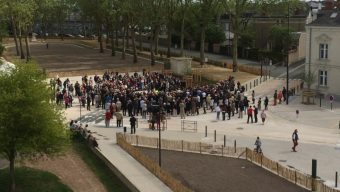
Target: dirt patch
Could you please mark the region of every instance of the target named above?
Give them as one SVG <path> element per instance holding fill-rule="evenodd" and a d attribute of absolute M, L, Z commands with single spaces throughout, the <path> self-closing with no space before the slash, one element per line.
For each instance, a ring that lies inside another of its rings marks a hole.
<path fill-rule="evenodd" d="M 303 189 L 272 173 L 264 169 L 245 160 L 239 159 L 191 153 L 162 150 L 162 168 L 166 170 L 185 185 L 198 192 L 208 192 L 212 191 L 216 192 L 223 191 L 248 192 L 307 192 L 308 190 Z M 158 153 L 157 149 L 139 148 L 142 152 L 158 163 Z"/>
<path fill-rule="evenodd" d="M 58 157 L 51 159 L 46 159 L 33 162 L 26 162 L 25 165 L 26 166 L 47 171 L 48 171 L 58 176 L 64 184 L 68 185 L 73 191 L 78 192 L 107 192 L 104 186 L 94 174 L 87 166 L 72 148 L 63 156 Z"/>

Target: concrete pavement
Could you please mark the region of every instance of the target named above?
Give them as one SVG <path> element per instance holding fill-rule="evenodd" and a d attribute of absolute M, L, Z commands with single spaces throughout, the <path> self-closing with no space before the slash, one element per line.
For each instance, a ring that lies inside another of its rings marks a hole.
<path fill-rule="evenodd" d="M 186 120 L 198 121 L 198 133 L 181 132 L 179 117 L 171 117 L 168 121 L 168 130 L 161 133 L 164 139 L 173 139 L 214 143 L 212 136 L 215 129 L 217 132 L 217 144 L 222 144 L 223 140 L 223 135 L 227 135 L 227 145 L 232 146 L 234 141 L 237 140 L 237 145 L 252 148 L 257 135 L 261 137 L 263 144 L 263 150 L 266 156 L 283 164 L 294 168 L 306 173 L 311 173 L 311 159 L 318 159 L 318 176 L 326 180 L 331 184 L 334 179 L 334 172 L 340 169 L 338 162 L 340 155 L 340 151 L 336 148 L 340 141 L 340 131 L 338 125 L 340 109 L 335 108 L 332 112 L 326 108 L 321 108 L 316 105 L 304 105 L 300 104 L 301 98 L 297 96 L 290 97 L 290 105 L 281 104 L 276 106 L 269 106 L 269 111 L 267 111 L 267 119 L 265 125 L 259 123 L 255 124 L 247 124 L 245 116 L 242 120 L 235 117 L 228 121 L 216 121 L 216 114 L 210 112 L 196 116 L 188 116 Z M 104 122 L 97 123 L 89 122 L 91 130 L 97 132 L 99 140 L 99 144 L 103 146 L 103 152 L 109 149 L 109 154 L 114 155 L 113 151 L 115 147 L 114 141 L 115 133 L 124 131 L 120 128 L 116 128 L 113 125 L 109 128 L 104 128 Z M 272 97 L 274 88 L 280 90 L 285 83 L 284 80 L 277 79 L 273 79 L 255 88 L 256 95 L 262 97 L 267 96 Z M 146 120 L 140 120 L 137 134 L 147 136 L 158 137 L 158 132 L 149 130 Z M 300 144 L 297 149 L 297 153 L 291 152 L 292 143 L 291 140 L 291 134 L 296 127 L 299 131 L 300 139 Z M 209 132 L 208 138 L 204 137 L 204 128 L 207 124 Z M 295 112 L 297 108 L 301 112 L 297 119 Z M 128 118 L 125 118 L 124 124 L 128 126 Z M 334 106 L 340 106 L 337 102 Z M 101 138 L 100 134 L 107 138 Z"/>

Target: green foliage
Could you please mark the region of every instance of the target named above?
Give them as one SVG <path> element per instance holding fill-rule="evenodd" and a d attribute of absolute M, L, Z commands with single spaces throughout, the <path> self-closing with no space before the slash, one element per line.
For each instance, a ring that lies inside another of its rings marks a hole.
<path fill-rule="evenodd" d="M 0 56 L 2 56 L 4 51 L 5 51 L 5 47 L 1 44 L 0 45 Z"/>
<path fill-rule="evenodd" d="M 289 14 L 292 15 L 299 12 L 306 11 L 307 7 L 304 1 L 294 0 L 282 0 L 284 1 L 278 0 L 258 0 L 257 2 L 258 8 L 257 10 L 260 15 L 269 16 L 283 16 L 287 15 L 288 7 L 289 4 Z"/>
<path fill-rule="evenodd" d="M 314 84 L 315 83 L 317 79 L 316 73 L 315 71 L 313 72 L 304 73 L 302 79 L 306 84 L 308 89 L 310 89 L 312 84 Z"/>
<path fill-rule="evenodd" d="M 294 42 L 294 38 L 292 34 L 293 31 L 290 27 L 289 30 L 287 26 L 275 25 L 271 28 L 270 36 L 270 40 L 272 44 L 272 49 L 273 51 L 280 52 L 289 48 L 287 47 L 291 47 L 293 42 Z"/>
<path fill-rule="evenodd" d="M 72 143 L 75 150 L 80 156 L 82 159 L 87 165 L 94 173 L 99 179 L 105 187 L 107 191 L 124 192 L 130 191 L 120 180 L 116 175 L 115 175 L 108 169 L 106 164 L 100 159 L 90 150 L 88 144 L 87 146 L 86 141 L 81 135 L 80 137 L 76 137 L 74 138 Z"/>
<path fill-rule="evenodd" d="M 210 43 L 221 43 L 225 41 L 226 39 L 224 31 L 223 31 L 219 25 L 212 24 L 210 25 L 209 25 L 206 31 L 206 41 Z"/>
<path fill-rule="evenodd" d="M 30 192 L 38 192 L 36 191 L 45 192 L 71 192 L 72 190 L 67 186 L 62 183 L 58 177 L 48 172 L 43 171 L 35 169 L 24 167 L 20 167 L 16 169 L 16 171 L 17 191 Z M 9 180 L 9 176 L 8 172 L 9 172 L 8 168 L 0 170 L 0 191 L 4 191 L 2 192 L 8 191 L 10 181 Z"/>
<path fill-rule="evenodd" d="M 51 91 L 45 81 L 46 77 L 42 71 L 38 69 L 36 65 L 31 62 L 26 64 L 17 64 L 15 69 L 12 70 L 11 73 L 0 73 L 0 104 L 1 108 L 0 113 L 0 153 L 13 164 L 16 157 L 20 157 L 20 159 L 30 158 L 34 158 L 41 155 L 53 155 L 58 154 L 64 150 L 69 144 L 69 134 L 65 124 L 61 109 L 54 104 L 50 103 L 50 99 Z"/>
<path fill-rule="evenodd" d="M 253 48 L 254 46 L 255 36 L 255 34 L 256 36 L 255 31 L 253 27 L 247 27 L 242 31 L 241 31 L 240 35 L 239 46 L 243 47 L 244 48 L 248 48 L 246 47 Z"/>

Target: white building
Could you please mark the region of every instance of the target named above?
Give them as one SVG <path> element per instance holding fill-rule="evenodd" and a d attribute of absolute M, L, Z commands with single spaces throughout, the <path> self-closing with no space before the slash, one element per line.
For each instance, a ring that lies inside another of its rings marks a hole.
<path fill-rule="evenodd" d="M 310 23 L 306 25 L 306 31 L 307 35 L 306 44 L 306 60 L 305 69 L 306 75 L 310 73 L 315 75 L 315 80 L 311 87 L 326 96 L 335 95 L 340 99 L 340 30 L 340 10 L 320 10 L 316 13 L 313 13 L 314 15 L 310 17 Z"/>

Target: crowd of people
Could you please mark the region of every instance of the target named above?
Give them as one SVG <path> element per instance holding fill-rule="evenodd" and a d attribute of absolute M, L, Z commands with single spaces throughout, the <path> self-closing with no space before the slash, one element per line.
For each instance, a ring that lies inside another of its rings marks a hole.
<path fill-rule="evenodd" d="M 50 83 L 55 92 L 53 99 L 59 105 L 64 104 L 66 109 L 72 106 L 74 96 L 78 99 L 81 105 L 89 111 L 93 107 L 100 108 L 105 110 L 105 123 L 106 127 L 110 127 L 110 121 L 115 115 L 117 123 L 117 127 L 121 127 L 125 116 L 131 117 L 140 116 L 145 119 L 149 116 L 150 128 L 155 129 L 155 123 L 158 130 L 163 123 L 163 128 L 167 116 L 179 115 L 182 120 L 187 116 L 192 116 L 209 111 L 216 112 L 216 120 L 229 120 L 234 116 L 239 118 L 243 118 L 243 114 L 248 114 L 247 123 L 257 123 L 259 112 L 263 124 L 267 116 L 265 112 L 268 109 L 269 101 L 268 97 L 255 99 L 255 92 L 252 91 L 250 98 L 245 94 L 245 88 L 231 76 L 215 84 L 190 87 L 185 87 L 185 83 L 175 76 L 158 73 L 145 73 L 141 74 L 135 73 L 132 75 L 115 72 L 106 72 L 101 76 L 96 75 L 93 77 L 83 76 L 81 81 L 74 84 L 68 79 L 62 82 L 59 78 L 51 79 Z M 277 98 L 281 104 L 281 95 L 284 95 L 285 89 L 278 94 L 275 90 L 274 99 L 274 105 L 277 105 Z M 283 100 L 287 99 L 283 96 Z"/>

